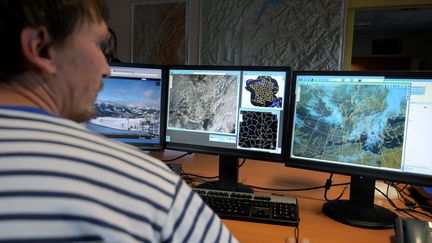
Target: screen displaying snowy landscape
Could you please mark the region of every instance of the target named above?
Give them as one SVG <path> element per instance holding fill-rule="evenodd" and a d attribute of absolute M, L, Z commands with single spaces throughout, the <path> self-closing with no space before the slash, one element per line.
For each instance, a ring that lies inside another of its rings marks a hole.
<path fill-rule="evenodd" d="M 95 117 L 88 122 L 87 127 L 95 132 L 124 142 L 137 143 L 159 143 L 160 139 L 160 115 L 161 93 L 161 87 L 160 80 L 144 80 L 132 79 L 110 78 L 104 78 L 104 89 L 99 93 L 95 105 Z"/>

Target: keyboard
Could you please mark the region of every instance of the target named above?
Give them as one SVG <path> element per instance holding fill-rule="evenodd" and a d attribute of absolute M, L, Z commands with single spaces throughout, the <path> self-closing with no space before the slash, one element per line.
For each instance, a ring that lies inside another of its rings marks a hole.
<path fill-rule="evenodd" d="M 246 193 L 238 192 L 203 189 L 194 188 L 194 191 L 198 193 L 207 205 L 214 210 L 217 215 L 223 219 L 229 219 L 265 223 L 290 226 L 298 226 L 299 222 L 299 210 L 296 197 L 270 195 L 255 193 Z"/>

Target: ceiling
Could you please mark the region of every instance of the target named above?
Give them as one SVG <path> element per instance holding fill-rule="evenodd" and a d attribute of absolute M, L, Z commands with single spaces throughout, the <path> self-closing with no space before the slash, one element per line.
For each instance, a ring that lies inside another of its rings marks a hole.
<path fill-rule="evenodd" d="M 359 34 L 372 33 L 414 33 L 412 32 L 421 33 L 432 33 L 432 5 L 431 7 L 413 8 L 400 8 L 386 9 L 364 10 L 357 10 L 355 13 L 355 26 L 354 31 Z"/>

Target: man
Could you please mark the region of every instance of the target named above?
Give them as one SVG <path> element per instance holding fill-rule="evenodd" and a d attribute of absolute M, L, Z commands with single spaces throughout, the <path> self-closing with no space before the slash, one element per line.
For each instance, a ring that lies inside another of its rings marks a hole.
<path fill-rule="evenodd" d="M 106 7 L 103 0 L 0 0 L 0 45 L 2 56 L 0 67 L 0 242 L 113 242 L 117 243 L 140 242 L 237 242 L 221 221 L 183 181 L 171 172 L 165 164 L 123 144 L 117 143 L 91 133 L 79 124 L 92 116 L 94 99 L 102 86 L 102 77 L 111 73 L 100 46 L 108 36 Z"/>

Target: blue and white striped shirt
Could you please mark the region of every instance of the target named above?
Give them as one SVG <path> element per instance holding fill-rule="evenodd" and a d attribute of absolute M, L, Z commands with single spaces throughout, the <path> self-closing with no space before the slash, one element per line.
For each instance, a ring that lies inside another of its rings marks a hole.
<path fill-rule="evenodd" d="M 141 242 L 237 242 L 220 220 L 186 184 L 163 163 L 127 145 L 115 142 L 90 132 L 81 125 L 65 119 L 29 109 L 15 109 L 0 109 L 0 242 L 109 242 L 118 243 Z"/>

